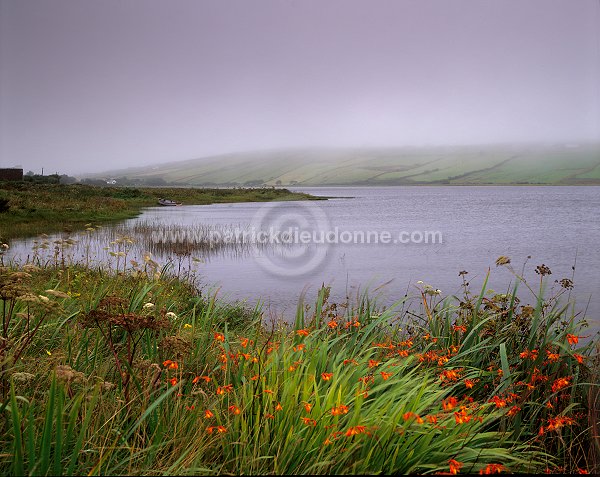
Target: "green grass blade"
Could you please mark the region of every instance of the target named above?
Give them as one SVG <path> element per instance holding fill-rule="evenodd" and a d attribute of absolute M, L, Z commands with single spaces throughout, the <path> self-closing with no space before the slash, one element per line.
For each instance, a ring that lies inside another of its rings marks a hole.
<path fill-rule="evenodd" d="M 23 441 L 21 429 L 21 418 L 18 407 L 14 387 L 11 383 L 10 390 L 10 401 L 11 417 L 13 428 L 14 442 L 13 447 L 14 451 L 13 458 L 13 474 L 19 476 L 24 474 L 24 462 L 23 449 L 22 447 Z"/>

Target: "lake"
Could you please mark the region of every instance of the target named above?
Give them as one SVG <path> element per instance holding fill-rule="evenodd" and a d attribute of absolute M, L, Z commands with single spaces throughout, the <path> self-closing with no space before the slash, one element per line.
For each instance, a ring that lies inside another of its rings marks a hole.
<path fill-rule="evenodd" d="M 320 286 L 326 284 L 332 287 L 332 301 L 354 300 L 364 289 L 370 289 L 380 305 L 389 305 L 408 294 L 415 294 L 423 282 L 441 290 L 442 295 L 460 294 L 462 281 L 459 272 L 466 271 L 472 291 L 479 291 L 488 270 L 490 274 L 489 287 L 499 293 L 505 293 L 516 278 L 507 267 L 495 265 L 499 256 L 509 257 L 516 273 L 522 273 L 535 291 L 541 278 L 535 272 L 536 266 L 545 264 L 553 273 L 545 278 L 548 289 L 561 290 L 556 280 L 573 278 L 577 310 L 587 310 L 587 317 L 594 329 L 599 329 L 600 298 L 600 187 L 495 186 L 411 187 L 354 187 L 298 188 L 294 190 L 332 198 L 328 201 L 220 204 L 205 206 L 148 208 L 138 217 L 106 230 L 131 235 L 139 244 L 128 252 L 128 258 L 138 258 L 148 249 L 160 263 L 172 258 L 175 269 L 194 267 L 206 292 L 219 288 L 219 296 L 255 303 L 260 298 L 271 317 L 293 317 L 300 294 L 306 292 L 307 302 L 312 303 Z M 270 230 L 274 227 L 290 232 L 282 241 L 309 230 L 310 243 L 252 244 L 250 238 L 237 239 L 234 245 L 184 251 L 156 246 L 157 240 L 174 241 L 182 237 L 170 235 L 176 230 L 187 230 L 196 234 L 200 231 L 230 235 L 235 231 Z M 93 248 L 107 243 L 105 235 L 94 245 L 94 237 L 79 234 L 80 248 L 74 252 L 79 260 Z M 23 259 L 31 250 L 32 240 L 14 242 L 11 253 Z M 531 292 L 521 286 L 522 304 L 536 301 Z M 144 240 L 136 240 L 135 226 L 146 231 Z M 201 262 L 191 261 L 189 256 L 199 256 Z M 369 236 L 371 243 L 358 243 Z M 152 236 L 152 243 L 148 242 L 148 230 Z M 380 243 L 389 238 L 391 243 Z"/>

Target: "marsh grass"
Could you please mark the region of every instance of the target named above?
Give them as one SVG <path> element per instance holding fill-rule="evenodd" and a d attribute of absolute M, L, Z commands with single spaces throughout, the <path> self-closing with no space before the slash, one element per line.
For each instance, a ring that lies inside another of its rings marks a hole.
<path fill-rule="evenodd" d="M 0 211 L 0 235 L 6 240 L 14 238 L 32 236 L 42 233 L 71 232 L 84 229 L 86 223 L 110 223 L 137 216 L 143 207 L 156 206 L 158 198 L 166 197 L 186 205 L 201 205 L 217 203 L 244 202 L 258 202 L 286 200 L 315 200 L 320 198 L 301 193 L 293 193 L 286 189 L 264 188 L 246 188 L 216 189 L 198 188 L 102 187 L 80 184 L 61 185 L 57 184 L 39 184 L 28 182 L 0 182 L 0 200 L 4 205 Z"/>
<path fill-rule="evenodd" d="M 262 474 L 399 473 L 558 472 L 597 471 L 598 340 L 585 338 L 585 320 L 577 319 L 570 304 L 561 302 L 573 283 L 560 280 L 557 294 L 544 298 L 549 269 L 540 268 L 540 283 L 533 286 L 516 273 L 515 286 L 506 294 L 488 293 L 487 280 L 481 291 L 471 291 L 465 283 L 463 296 L 444 297 L 425 283 L 415 297 L 406 297 L 388 309 L 379 309 L 367 293 L 354 303 L 330 303 L 328 287 L 320 289 L 313 306 L 300 301 L 294 324 L 266 323 L 260 306 L 250 309 L 201 293 L 188 276 L 177 276 L 176 270 L 159 265 L 148 254 L 136 266 L 127 266 L 132 239 L 120 238 L 108 264 L 74 262 L 66 239 L 56 245 L 49 259 L 0 268 L 0 309 L 2 313 L 1 397 L 0 470 L 17 475 L 128 474 Z M 536 305 L 520 305 L 518 292 L 522 287 L 536 294 Z M 511 267 L 507 258 L 497 265 Z"/>

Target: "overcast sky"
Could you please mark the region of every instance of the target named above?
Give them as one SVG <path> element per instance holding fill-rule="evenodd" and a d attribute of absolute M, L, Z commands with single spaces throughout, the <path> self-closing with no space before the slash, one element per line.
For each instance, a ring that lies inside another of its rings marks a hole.
<path fill-rule="evenodd" d="M 0 166 L 22 165 L 26 170 L 75 173 L 194 158 L 219 153 L 293 146 L 379 146 L 534 141 L 568 142 L 600 139 L 600 0 L 141 0 L 0 0 Z"/>

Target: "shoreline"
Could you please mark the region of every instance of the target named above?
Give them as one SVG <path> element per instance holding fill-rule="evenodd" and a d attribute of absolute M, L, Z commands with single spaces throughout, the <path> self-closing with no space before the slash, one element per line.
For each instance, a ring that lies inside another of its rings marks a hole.
<path fill-rule="evenodd" d="M 0 239 L 6 240 L 30 237 L 44 233 L 72 232 L 85 229 L 88 223 L 106 224 L 137 217 L 145 207 L 160 207 L 157 202 L 159 197 L 165 197 L 187 205 L 207 205 L 219 203 L 266 202 L 279 201 L 314 200 L 328 200 L 324 197 L 316 197 L 306 193 L 289 191 L 288 189 L 262 188 L 230 189 L 151 187 L 104 187 L 79 184 L 35 184 L 24 182 L 0 182 L 0 198 L 8 201 L 8 209 L 0 212 Z"/>

